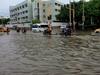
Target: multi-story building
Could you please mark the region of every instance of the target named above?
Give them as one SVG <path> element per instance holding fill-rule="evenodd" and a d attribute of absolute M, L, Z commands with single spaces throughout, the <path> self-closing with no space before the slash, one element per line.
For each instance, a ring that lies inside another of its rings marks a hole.
<path fill-rule="evenodd" d="M 32 6 L 33 10 L 33 17 L 34 19 L 38 19 L 42 22 L 47 22 L 49 16 L 50 19 L 51 18 L 52 21 L 56 21 L 56 17 L 55 17 L 58 13 L 59 15 L 60 8 L 61 10 L 61 5 L 64 5 L 58 0 L 34 0 L 33 4 L 32 2 L 33 8 Z"/>
<path fill-rule="evenodd" d="M 31 22 L 32 18 L 32 4 L 31 0 L 25 0 L 25 1 L 21 3 L 14 6 L 10 6 L 10 15 L 11 23 L 20 23 L 27 22 Z"/>
<path fill-rule="evenodd" d="M 49 16 L 49 19 L 50 17 L 52 21 L 56 21 L 56 17 L 55 16 L 59 13 L 62 3 L 58 0 L 25 0 L 25 1 L 19 4 L 14 6 L 10 6 L 10 13 L 11 23 L 16 23 L 31 22 L 32 20 L 33 19 L 37 19 L 41 21 L 42 22 L 47 22 Z"/>
<path fill-rule="evenodd" d="M 9 17 L 8 16 L 4 17 L 6 16 L 0 16 L 0 19 L 8 19 Z"/>

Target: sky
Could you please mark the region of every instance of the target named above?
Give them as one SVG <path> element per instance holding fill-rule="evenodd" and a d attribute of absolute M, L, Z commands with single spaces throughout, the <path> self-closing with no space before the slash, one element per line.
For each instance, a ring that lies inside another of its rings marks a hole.
<path fill-rule="evenodd" d="M 25 1 L 23 0 L 0 0 L 0 16 L 9 16 L 9 6 L 15 5 L 19 3 Z M 70 1 L 68 0 L 62 0 L 63 3 L 68 3 Z"/>

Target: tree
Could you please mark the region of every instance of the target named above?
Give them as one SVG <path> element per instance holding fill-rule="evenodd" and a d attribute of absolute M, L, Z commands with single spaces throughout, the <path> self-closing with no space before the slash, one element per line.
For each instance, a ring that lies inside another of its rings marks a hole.
<path fill-rule="evenodd" d="M 33 19 L 32 22 L 32 24 L 40 23 L 40 21 L 36 19 Z"/>
<path fill-rule="evenodd" d="M 85 27 L 91 26 L 95 25 L 96 26 L 97 24 L 100 28 L 100 0 L 91 0 L 88 2 L 84 2 L 84 8 L 85 22 Z M 79 1 L 79 2 L 72 2 L 71 5 L 73 5 L 73 3 L 74 3 L 75 7 L 75 22 L 77 22 L 77 24 L 82 24 L 82 17 L 83 11 L 82 13 L 83 9 L 83 4 L 82 0 Z M 69 9 L 68 8 L 69 4 L 62 6 L 61 9 L 60 13 L 55 17 L 60 21 L 65 22 L 69 22 Z"/>
<path fill-rule="evenodd" d="M 67 7 L 69 6 L 65 5 L 60 7 L 62 8 L 61 9 L 59 14 L 57 15 L 56 16 L 57 20 L 63 22 L 68 22 L 69 21 L 68 16 L 69 16 L 68 9 Z"/>
<path fill-rule="evenodd" d="M 1 19 L 0 20 L 0 24 L 7 24 L 10 20 L 10 18 L 5 19 L 7 18 L 3 18 Z"/>

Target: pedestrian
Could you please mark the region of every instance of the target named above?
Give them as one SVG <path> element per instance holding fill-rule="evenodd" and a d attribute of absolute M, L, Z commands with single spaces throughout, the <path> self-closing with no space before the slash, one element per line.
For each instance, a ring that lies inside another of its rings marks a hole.
<path fill-rule="evenodd" d="M 22 29 L 22 33 L 26 33 L 27 31 L 25 27 L 23 28 Z"/>
<path fill-rule="evenodd" d="M 51 25 L 48 25 L 48 34 L 51 35 L 52 31 Z"/>
<path fill-rule="evenodd" d="M 18 27 L 17 26 L 16 30 L 19 34 L 20 31 L 20 28 Z"/>
<path fill-rule="evenodd" d="M 71 27 L 69 25 L 68 30 L 68 35 L 72 36 L 71 35 Z"/>
<path fill-rule="evenodd" d="M 68 34 L 68 28 L 67 27 L 63 29 L 64 35 L 67 36 Z"/>
<path fill-rule="evenodd" d="M 10 30 L 7 26 L 7 34 L 9 34 Z"/>

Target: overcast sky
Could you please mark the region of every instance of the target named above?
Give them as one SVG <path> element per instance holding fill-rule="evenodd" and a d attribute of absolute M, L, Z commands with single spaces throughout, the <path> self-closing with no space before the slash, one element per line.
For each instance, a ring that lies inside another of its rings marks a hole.
<path fill-rule="evenodd" d="M 9 16 L 9 6 L 18 4 L 19 3 L 25 0 L 0 0 L 0 16 Z M 62 0 L 63 3 L 68 3 L 69 0 Z"/>

